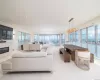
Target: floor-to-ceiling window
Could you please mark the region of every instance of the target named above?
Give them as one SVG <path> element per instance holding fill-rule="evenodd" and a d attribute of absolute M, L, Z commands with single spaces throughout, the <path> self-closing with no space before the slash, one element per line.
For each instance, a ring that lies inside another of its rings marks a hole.
<path fill-rule="evenodd" d="M 63 34 L 41 34 L 37 35 L 38 34 L 34 35 L 34 41 L 37 42 L 35 41 L 43 42 L 45 44 L 50 43 L 48 44 L 60 45 L 60 43 L 61 42 L 61 44 L 64 44 L 65 42 L 65 35 Z M 61 41 L 60 41 L 60 40 L 61 40 Z"/>
<path fill-rule="evenodd" d="M 76 36 L 75 38 L 75 32 L 72 33 L 73 37 L 72 44 L 75 45 L 76 41 L 75 43 L 76 38 L 75 40 Z"/>
<path fill-rule="evenodd" d="M 75 32 L 75 38 L 76 36 L 75 40 L 75 44 L 78 46 L 80 46 L 80 30 L 79 30 Z"/>
<path fill-rule="evenodd" d="M 40 35 L 36 34 L 34 36 L 34 42 L 38 42 L 37 43 L 39 42 L 39 36 Z"/>
<path fill-rule="evenodd" d="M 61 34 L 61 44 L 65 44 L 65 35 L 63 34 Z"/>
<path fill-rule="evenodd" d="M 30 42 L 31 40 L 31 35 L 29 34 L 26 35 L 27 39 L 26 37 L 27 42 Z"/>
<path fill-rule="evenodd" d="M 81 30 L 81 46 L 85 48 L 87 48 L 87 32 L 86 28 L 82 29 Z"/>
<path fill-rule="evenodd" d="M 70 33 L 70 41 L 72 45 L 73 43 L 74 36 L 73 33 Z"/>
<path fill-rule="evenodd" d="M 30 34 L 22 32 L 19 31 L 18 34 L 18 43 L 19 47 L 20 45 L 25 43 L 30 42 Z"/>
<path fill-rule="evenodd" d="M 76 38 L 75 40 L 76 36 L 75 38 L 75 32 L 70 33 L 68 34 L 69 38 L 70 43 L 69 41 L 70 44 L 74 44 L 75 46 L 76 41 L 75 43 Z"/>
<path fill-rule="evenodd" d="M 90 26 L 92 27 L 88 27 L 88 48 L 91 53 L 95 54 L 96 52 L 96 46 L 95 41 L 96 43 L 95 30 L 95 26 Z"/>
<path fill-rule="evenodd" d="M 99 58 L 100 58 L 100 25 L 96 26 L 97 31 L 96 29 L 97 33 L 97 41 L 96 44 L 97 42 L 97 46 L 96 57 Z"/>
<path fill-rule="evenodd" d="M 22 40 L 22 37 L 21 34 L 22 36 L 21 32 L 18 32 L 18 45 L 20 45 Z"/>
<path fill-rule="evenodd" d="M 68 33 L 68 40 L 67 44 L 71 44 L 71 35 L 72 34 Z"/>
<path fill-rule="evenodd" d="M 72 45 L 73 43 L 74 38 L 76 42 L 75 46 L 76 45 L 78 45 L 78 40 L 81 39 L 80 41 L 81 45 L 79 45 L 85 48 L 89 48 L 87 49 L 92 53 L 98 58 L 100 59 L 100 25 L 92 25 L 92 26 L 85 28 L 84 28 L 80 30 L 79 29 L 80 33 L 77 31 L 76 30 L 75 35 L 74 37 L 73 33 L 69 33 L 69 40 Z M 79 37 L 80 35 L 80 39 Z"/>
<path fill-rule="evenodd" d="M 43 35 L 39 35 L 39 42 L 41 42 L 45 43 L 46 41 L 46 39 L 47 37 Z"/>
<path fill-rule="evenodd" d="M 46 39 L 45 37 L 46 43 L 56 44 L 54 45 L 59 45 L 60 43 L 60 35 L 56 34 L 52 35 L 47 35 Z"/>
<path fill-rule="evenodd" d="M 69 36 L 69 40 L 71 43 L 72 39 L 72 34 L 70 32 Z"/>
<path fill-rule="evenodd" d="M 22 33 L 22 38 L 21 42 L 23 45 L 25 38 L 25 33 L 22 32 L 21 35 Z"/>

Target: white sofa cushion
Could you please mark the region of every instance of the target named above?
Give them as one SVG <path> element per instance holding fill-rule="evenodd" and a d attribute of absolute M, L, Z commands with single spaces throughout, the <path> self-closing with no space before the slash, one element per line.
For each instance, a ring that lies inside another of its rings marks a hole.
<path fill-rule="evenodd" d="M 45 52 L 27 52 L 23 51 L 23 53 L 21 50 L 19 54 L 19 50 L 17 54 L 17 51 L 13 56 L 13 58 L 31 58 L 42 57 L 46 57 L 47 55 L 47 53 Z"/>
<path fill-rule="evenodd" d="M 48 50 L 46 49 L 41 49 L 41 52 L 46 52 Z"/>
<path fill-rule="evenodd" d="M 42 49 L 46 49 L 52 45 L 48 44 L 44 44 L 42 47 Z"/>
<path fill-rule="evenodd" d="M 46 54 L 52 55 L 54 50 L 54 47 L 48 47 L 46 52 L 48 53 Z"/>

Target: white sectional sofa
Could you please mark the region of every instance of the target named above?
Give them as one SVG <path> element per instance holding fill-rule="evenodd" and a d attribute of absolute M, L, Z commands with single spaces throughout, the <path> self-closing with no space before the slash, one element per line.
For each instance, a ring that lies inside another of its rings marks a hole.
<path fill-rule="evenodd" d="M 30 51 L 32 52 L 20 51 L 15 51 L 13 57 L 12 55 L 12 59 L 7 61 L 3 63 L 1 67 L 2 67 L 3 72 L 7 72 L 22 71 L 52 71 L 53 61 L 53 53 L 49 51 L 52 51 L 48 48 L 46 51 L 46 52 L 42 50 L 43 51 L 38 52 L 34 52 Z"/>

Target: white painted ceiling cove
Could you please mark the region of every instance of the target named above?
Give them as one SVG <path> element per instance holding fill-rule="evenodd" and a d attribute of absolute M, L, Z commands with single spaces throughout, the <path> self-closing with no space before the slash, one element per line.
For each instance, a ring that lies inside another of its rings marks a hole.
<path fill-rule="evenodd" d="M 68 20 L 73 17 L 74 18 L 75 18 L 73 22 L 73 26 L 75 26 L 83 23 L 99 15 L 100 13 L 100 4 L 99 6 L 100 0 L 0 0 L 0 21 L 11 24 L 21 25 L 26 29 L 30 29 L 32 31 L 47 31 L 47 30 L 51 31 L 55 31 L 57 30 L 63 32 L 61 31 L 65 31 L 65 29 L 68 29 Z"/>

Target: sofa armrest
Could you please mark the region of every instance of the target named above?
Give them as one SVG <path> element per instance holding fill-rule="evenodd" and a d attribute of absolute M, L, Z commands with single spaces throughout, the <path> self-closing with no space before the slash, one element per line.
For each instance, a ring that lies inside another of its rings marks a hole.
<path fill-rule="evenodd" d="M 12 68 L 12 62 L 8 61 L 7 61 L 1 64 L 2 71 L 3 70 L 11 70 Z"/>
<path fill-rule="evenodd" d="M 47 55 L 52 55 L 54 52 L 54 47 L 48 47 L 46 51 L 47 53 Z"/>

